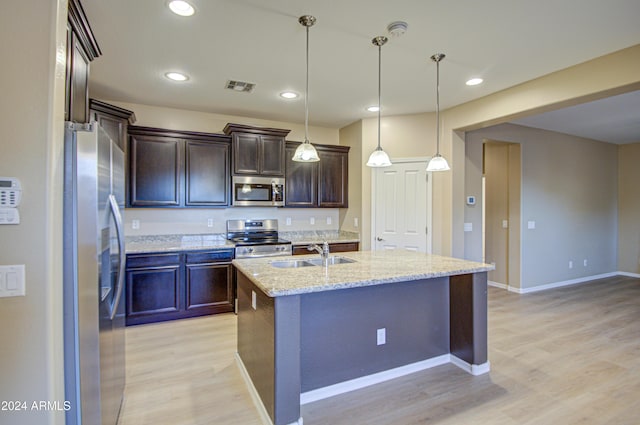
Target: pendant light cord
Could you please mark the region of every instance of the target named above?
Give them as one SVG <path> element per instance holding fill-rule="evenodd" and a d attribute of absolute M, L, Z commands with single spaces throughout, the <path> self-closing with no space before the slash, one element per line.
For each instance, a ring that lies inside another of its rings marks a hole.
<path fill-rule="evenodd" d="M 381 49 L 382 45 L 378 45 L 379 53 L 379 68 L 378 91 L 378 141 L 377 150 L 381 150 L 381 146 L 380 142 L 381 138 Z"/>
<path fill-rule="evenodd" d="M 308 109 L 309 75 L 309 26 L 306 26 L 306 76 L 305 99 L 305 139 L 304 143 L 309 143 L 308 134 Z"/>
<path fill-rule="evenodd" d="M 439 156 L 439 146 L 440 130 L 439 109 L 440 109 L 439 104 L 439 94 L 440 90 L 439 85 L 439 67 L 440 59 L 438 59 L 436 63 L 437 70 L 436 95 L 436 103 L 437 107 L 436 111 L 437 131 L 436 136 L 437 134 L 437 150 L 436 155 Z"/>

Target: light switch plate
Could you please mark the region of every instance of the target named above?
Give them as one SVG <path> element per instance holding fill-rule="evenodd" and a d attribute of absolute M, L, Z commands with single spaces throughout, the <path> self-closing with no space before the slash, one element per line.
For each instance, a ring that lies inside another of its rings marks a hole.
<path fill-rule="evenodd" d="M 4 297 L 25 296 L 26 292 L 25 287 L 25 265 L 10 265 L 6 266 L 0 266 L 0 297 Z"/>
<path fill-rule="evenodd" d="M 535 229 L 536 227 L 536 222 L 531 220 L 532 221 L 528 221 L 527 225 L 528 229 Z"/>
<path fill-rule="evenodd" d="M 469 222 L 470 223 L 464 223 L 464 232 L 472 232 L 473 230 L 473 223 Z"/>

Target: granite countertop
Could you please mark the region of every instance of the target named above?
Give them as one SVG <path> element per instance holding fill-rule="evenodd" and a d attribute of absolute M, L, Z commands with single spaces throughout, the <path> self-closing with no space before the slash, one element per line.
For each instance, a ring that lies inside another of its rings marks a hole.
<path fill-rule="evenodd" d="M 234 244 L 226 239 L 223 234 L 202 234 L 198 235 L 162 235 L 130 236 L 126 237 L 126 254 L 152 253 L 195 250 L 235 248 Z"/>
<path fill-rule="evenodd" d="M 227 240 L 224 234 L 197 234 L 193 235 L 172 234 L 168 235 L 160 235 L 126 236 L 126 254 L 151 253 L 196 250 L 235 248 L 234 243 Z M 359 234 L 355 232 L 339 231 L 295 231 L 293 232 L 280 232 L 279 234 L 282 239 L 291 241 L 293 245 L 302 244 L 323 243 L 325 240 L 331 243 L 340 242 L 360 242 Z"/>
<path fill-rule="evenodd" d="M 233 264 L 241 271 L 268 296 L 273 297 L 342 289 L 455 275 L 489 271 L 495 269 L 492 265 L 435 255 L 403 251 L 360 251 L 343 253 L 337 256 L 353 259 L 354 263 L 331 265 L 327 267 L 317 266 L 297 268 L 277 268 L 269 264 L 274 261 L 301 260 L 320 257 L 316 255 L 309 255 L 284 258 L 258 258 L 233 260 Z"/>
<path fill-rule="evenodd" d="M 330 230 L 324 231 L 280 231 L 279 236 L 283 239 L 291 241 L 293 245 L 302 245 L 323 243 L 325 241 L 330 243 L 349 242 L 360 242 L 360 237 L 357 232 Z"/>

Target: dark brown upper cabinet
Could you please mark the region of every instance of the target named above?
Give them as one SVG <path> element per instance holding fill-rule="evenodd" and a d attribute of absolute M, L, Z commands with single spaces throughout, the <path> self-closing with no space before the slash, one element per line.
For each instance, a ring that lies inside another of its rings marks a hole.
<path fill-rule="evenodd" d="M 258 127 L 228 123 L 222 132 L 232 137 L 233 175 L 278 176 L 285 176 L 285 138 L 290 130 Z"/>
<path fill-rule="evenodd" d="M 344 208 L 348 207 L 348 157 L 349 147 L 342 146 L 314 144 L 320 158 L 319 162 L 306 163 L 292 161 L 292 157 L 299 142 L 286 142 L 286 155 L 285 206 L 299 208 L 309 207 Z"/>
<path fill-rule="evenodd" d="M 128 130 L 129 125 L 133 125 L 136 119 L 134 112 L 94 99 L 90 99 L 89 104 L 91 121 L 97 121 L 101 127 L 105 130 L 111 139 L 125 152 L 127 148 Z"/>
<path fill-rule="evenodd" d="M 89 99 L 88 94 L 89 66 L 90 62 L 101 55 L 101 51 L 91 29 L 89 22 L 79 0 L 70 0 L 68 4 L 67 39 L 67 55 L 65 105 L 65 120 L 82 123 L 89 122 Z"/>
<path fill-rule="evenodd" d="M 130 126 L 129 131 L 130 138 L 128 151 L 129 171 L 129 207 L 225 207 L 230 205 L 230 138 L 224 135 L 170 130 L 144 127 Z"/>

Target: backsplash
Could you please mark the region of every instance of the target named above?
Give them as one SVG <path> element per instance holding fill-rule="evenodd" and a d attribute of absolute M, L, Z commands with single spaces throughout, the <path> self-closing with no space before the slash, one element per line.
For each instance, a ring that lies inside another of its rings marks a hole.
<path fill-rule="evenodd" d="M 279 230 L 283 232 L 300 231 L 323 231 L 339 229 L 339 209 L 326 208 L 318 209 L 301 209 L 257 207 L 235 207 L 237 208 L 214 209 L 195 209 L 127 208 L 124 213 L 125 231 L 126 236 L 185 234 L 226 233 L 226 221 L 230 219 L 260 219 L 273 218 L 278 220 Z M 138 228 L 134 228 L 135 223 Z"/>

